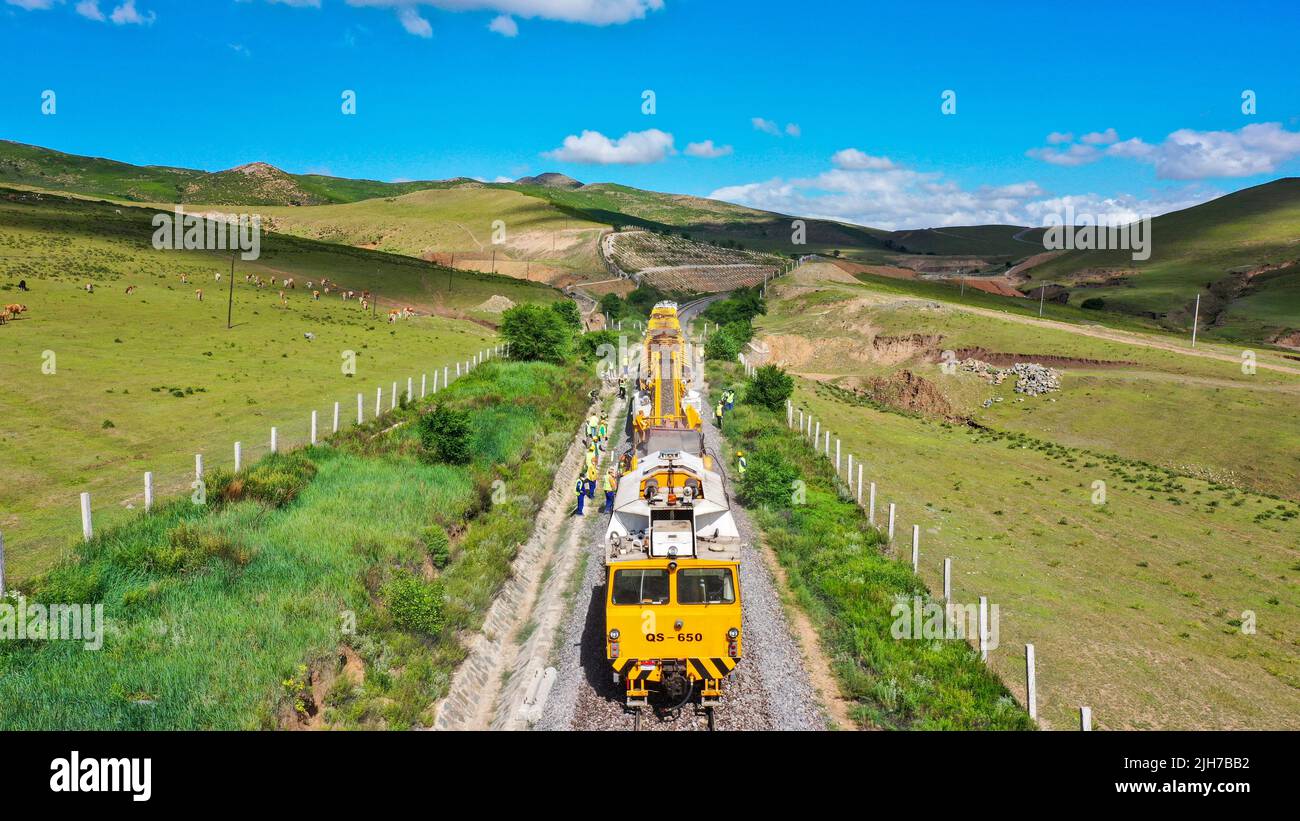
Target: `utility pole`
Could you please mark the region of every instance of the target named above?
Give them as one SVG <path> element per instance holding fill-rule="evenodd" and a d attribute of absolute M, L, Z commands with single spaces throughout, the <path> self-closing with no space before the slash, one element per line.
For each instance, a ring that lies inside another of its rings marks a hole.
<path fill-rule="evenodd" d="M 232 329 L 233 303 L 233 292 L 235 273 L 235 255 L 232 251 L 229 288 L 228 311 L 227 329 Z"/>
<path fill-rule="evenodd" d="M 1200 296 L 1199 298 L 1199 291 L 1196 296 L 1191 342 L 1193 348 L 1195 347 L 1199 317 L 1199 306 Z"/>
<path fill-rule="evenodd" d="M 1040 306 L 1038 315 L 1041 319 L 1043 313 L 1045 297 L 1045 285 L 1040 286 Z"/>

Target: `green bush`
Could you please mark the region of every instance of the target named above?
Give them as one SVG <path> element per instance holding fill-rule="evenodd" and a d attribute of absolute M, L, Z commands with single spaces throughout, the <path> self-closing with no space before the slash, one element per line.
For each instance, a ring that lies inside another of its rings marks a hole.
<path fill-rule="evenodd" d="M 792 493 L 792 485 L 799 475 L 797 469 L 778 453 L 770 450 L 761 450 L 747 455 L 747 470 L 740 484 L 740 494 L 742 501 L 749 505 L 778 508 L 790 507 Z"/>
<path fill-rule="evenodd" d="M 1081 308 L 1088 310 L 1102 310 L 1105 306 L 1105 300 L 1097 297 L 1093 297 L 1083 301 L 1081 304 Z"/>
<path fill-rule="evenodd" d="M 467 464 L 472 456 L 471 440 L 472 432 L 470 415 L 468 411 L 453 408 L 440 403 L 433 411 L 420 417 L 418 424 L 419 437 L 427 459 L 455 464 Z"/>
<path fill-rule="evenodd" d="M 580 332 L 583 328 L 580 310 L 574 301 L 568 299 L 564 299 L 551 304 L 551 310 L 557 314 L 573 331 Z"/>
<path fill-rule="evenodd" d="M 705 356 L 707 360 L 735 361 L 741 349 L 743 343 L 739 341 L 724 331 L 717 331 L 708 337 L 705 346 Z"/>
<path fill-rule="evenodd" d="M 536 304 L 522 304 L 509 309 L 502 314 L 501 334 L 509 343 L 509 354 L 511 358 L 524 361 L 543 361 L 562 363 L 568 358 L 574 332 L 569 322 L 556 311 Z"/>
<path fill-rule="evenodd" d="M 443 625 L 443 606 L 441 585 L 430 583 L 408 572 L 401 571 L 383 588 L 383 599 L 395 624 L 402 629 L 436 638 Z"/>
<path fill-rule="evenodd" d="M 237 475 L 224 470 L 215 470 L 205 475 L 204 480 L 208 500 L 218 504 L 243 500 L 258 500 L 275 507 L 282 507 L 293 501 L 315 477 L 317 470 L 315 463 L 301 450 L 286 454 L 271 454 L 259 461 L 256 465 Z"/>
<path fill-rule="evenodd" d="M 440 570 L 445 568 L 450 561 L 451 556 L 450 545 L 450 540 L 447 533 L 441 526 L 432 525 L 423 532 L 423 540 L 433 566 Z"/>
<path fill-rule="evenodd" d="M 600 330 L 586 333 L 579 337 L 578 346 L 578 354 L 583 361 L 594 362 L 600 358 L 598 351 L 602 345 L 611 345 L 616 352 L 619 342 L 618 333 L 611 330 Z"/>
<path fill-rule="evenodd" d="M 781 368 L 771 365 L 764 365 L 757 369 L 746 390 L 745 399 L 747 403 L 759 405 L 773 411 L 783 411 L 786 402 L 792 395 L 794 387 L 793 379 Z"/>

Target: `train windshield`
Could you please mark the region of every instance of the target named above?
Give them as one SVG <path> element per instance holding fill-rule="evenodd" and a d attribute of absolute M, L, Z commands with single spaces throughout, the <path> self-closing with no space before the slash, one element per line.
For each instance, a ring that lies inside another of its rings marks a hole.
<path fill-rule="evenodd" d="M 669 599 L 669 575 L 667 570 L 659 569 L 628 569 L 616 571 L 614 575 L 612 597 L 613 605 L 666 604 Z"/>
<path fill-rule="evenodd" d="M 735 600 L 735 592 L 731 571 L 726 568 L 690 568 L 677 571 L 678 604 L 733 604 Z"/>

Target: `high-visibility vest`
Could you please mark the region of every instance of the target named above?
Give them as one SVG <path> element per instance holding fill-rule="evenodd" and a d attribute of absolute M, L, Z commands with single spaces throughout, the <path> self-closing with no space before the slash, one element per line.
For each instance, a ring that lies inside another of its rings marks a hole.
<path fill-rule="evenodd" d="M 580 475 L 575 484 L 575 490 L 576 494 L 580 496 L 583 495 L 585 488 L 585 479 Z"/>
<path fill-rule="evenodd" d="M 617 484 L 613 474 L 606 473 L 604 481 L 604 490 L 608 492 L 616 490 Z"/>
<path fill-rule="evenodd" d="M 741 456 L 742 457 L 738 457 L 738 471 L 741 476 L 743 476 L 747 468 L 747 462 L 745 457 Z"/>
<path fill-rule="evenodd" d="M 715 409 L 715 415 L 720 417 L 723 415 L 724 409 L 723 403 L 720 401 L 717 405 Z"/>
<path fill-rule="evenodd" d="M 598 478 L 598 472 L 595 466 L 591 465 L 588 469 L 587 476 L 588 481 L 595 482 Z"/>

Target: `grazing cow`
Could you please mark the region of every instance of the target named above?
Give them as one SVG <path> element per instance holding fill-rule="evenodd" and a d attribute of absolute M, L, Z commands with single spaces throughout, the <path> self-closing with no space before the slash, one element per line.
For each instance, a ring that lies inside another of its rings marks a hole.
<path fill-rule="evenodd" d="M 304 332 L 304 338 L 310 341 L 315 339 L 314 333 L 310 332 Z"/>
<path fill-rule="evenodd" d="M 360 301 L 360 306 L 363 312 L 369 310 L 369 303 L 367 299 L 363 298 Z"/>
<path fill-rule="evenodd" d="M 312 289 L 313 287 L 313 282 L 311 281 L 307 281 L 306 286 L 307 289 Z"/>
<path fill-rule="evenodd" d="M 218 283 L 221 279 L 221 274 L 222 273 L 219 272 L 215 273 L 215 279 Z"/>
<path fill-rule="evenodd" d="M 137 286 L 131 285 L 127 287 L 125 292 L 128 296 L 133 294 L 137 290 Z"/>
<path fill-rule="evenodd" d="M 19 314 L 27 311 L 28 309 L 26 305 L 12 303 L 4 306 L 4 310 L 9 313 L 11 317 L 15 317 Z"/>
<path fill-rule="evenodd" d="M 250 282 L 252 278 L 252 274 L 246 274 L 245 277 L 245 282 L 248 283 Z"/>
<path fill-rule="evenodd" d="M 197 301 L 201 302 L 203 299 L 203 291 L 200 287 L 200 289 L 196 289 L 195 293 L 197 298 Z"/>
<path fill-rule="evenodd" d="M 183 273 L 180 277 L 182 284 L 188 284 L 189 282 L 188 275 Z"/>
<path fill-rule="evenodd" d="M 93 283 L 88 283 L 84 286 L 84 290 L 88 293 L 93 293 L 94 289 Z"/>
<path fill-rule="evenodd" d="M 314 290 L 312 293 L 313 301 L 318 301 L 320 297 L 321 293 L 319 290 Z"/>
<path fill-rule="evenodd" d="M 18 289 L 21 291 L 27 292 L 29 289 L 25 280 L 25 278 L 18 283 Z"/>

